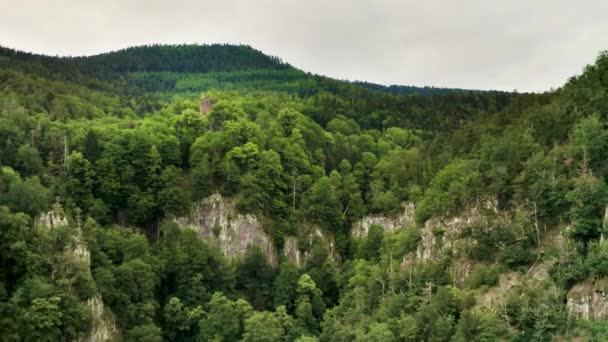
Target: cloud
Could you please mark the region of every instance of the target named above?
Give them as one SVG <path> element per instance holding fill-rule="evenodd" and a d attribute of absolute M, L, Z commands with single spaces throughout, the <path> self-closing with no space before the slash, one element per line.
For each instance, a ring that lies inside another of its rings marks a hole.
<path fill-rule="evenodd" d="M 608 11 L 608 2 L 585 0 L 576 1 L 548 0 L 498 2 L 477 0 L 449 1 L 340 0 L 278 1 L 228 0 L 224 1 L 164 0 L 116 0 L 94 1 L 70 0 L 0 0 L 0 45 L 47 54 L 72 55 L 92 54 L 146 43 L 244 43 L 281 58 L 304 70 L 343 79 L 364 80 L 386 84 L 431 85 L 483 89 L 538 91 L 560 86 L 571 76 L 580 72 L 585 64 L 592 63 L 598 52 L 608 48 L 608 22 L 601 16 Z"/>

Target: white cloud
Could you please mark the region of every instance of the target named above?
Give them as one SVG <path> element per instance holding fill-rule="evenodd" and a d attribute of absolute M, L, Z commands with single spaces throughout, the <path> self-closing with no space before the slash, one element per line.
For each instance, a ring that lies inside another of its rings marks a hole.
<path fill-rule="evenodd" d="M 295 1 L 291 0 L 272 1 L 232 0 L 221 1 L 165 0 L 116 0 L 94 1 L 70 0 L 0 0 L 0 45 L 42 53 L 66 55 L 91 54 L 146 43 L 245 43 L 270 54 L 276 55 L 304 70 L 344 79 L 364 80 L 386 84 L 406 84 L 488 89 L 544 90 L 562 85 L 568 77 L 581 71 L 584 65 L 592 62 L 599 51 L 608 48 L 608 22 L 602 16 L 608 12 L 608 1 L 516 0 L 500 3 L 493 1 L 471 0 L 462 1 L 324 0 Z"/>

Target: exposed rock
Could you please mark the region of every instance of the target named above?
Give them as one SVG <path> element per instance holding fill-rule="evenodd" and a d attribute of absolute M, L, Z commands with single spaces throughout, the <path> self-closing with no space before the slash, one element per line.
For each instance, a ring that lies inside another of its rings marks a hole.
<path fill-rule="evenodd" d="M 606 205 L 605 210 L 604 218 L 603 222 L 603 226 L 604 230 L 608 229 L 608 205 Z"/>
<path fill-rule="evenodd" d="M 109 341 L 120 341 L 120 334 L 113 314 L 109 308 L 107 308 L 103 302 L 101 294 L 98 293 L 87 300 L 87 305 L 91 311 L 91 315 L 93 323 L 92 328 L 88 336 L 79 339 L 79 341 L 86 342 Z M 74 247 L 68 254 L 84 266 L 89 277 L 92 277 L 90 269 L 91 262 L 90 257 L 90 252 L 85 242 L 82 237 L 81 230 L 79 229 L 76 243 Z"/>
<path fill-rule="evenodd" d="M 454 259 L 453 259 L 450 267 L 452 278 L 453 276 L 453 281 L 456 286 L 463 286 L 465 281 L 470 274 L 475 263 L 470 259 L 466 257 L 459 257 Z"/>
<path fill-rule="evenodd" d="M 59 206 L 55 206 L 53 209 L 45 213 L 40 214 L 38 218 L 38 224 L 44 227 L 51 228 L 68 225 L 68 221 L 67 217 L 63 212 Z"/>
<path fill-rule="evenodd" d="M 608 280 L 591 280 L 589 279 L 581 283 L 575 285 L 567 294 L 567 307 L 570 313 L 579 318 L 590 320 L 594 320 L 608 322 L 608 301 L 606 297 L 608 286 Z"/>
<path fill-rule="evenodd" d="M 479 297 L 478 302 L 478 306 L 484 308 L 495 308 L 499 306 L 503 302 L 506 297 L 507 293 L 521 282 L 521 277 L 519 273 L 515 272 L 508 272 L 506 273 L 500 274 L 498 284 L 497 286 L 491 288 L 485 293 Z"/>
<path fill-rule="evenodd" d="M 485 227 L 490 226 L 487 217 L 481 212 L 492 212 L 494 215 L 498 213 L 497 200 L 488 199 L 484 202 L 482 207 L 470 207 L 457 216 L 431 218 L 425 222 L 421 232 L 421 240 L 417 252 L 418 257 L 424 260 L 431 260 L 435 259 L 439 256 L 440 252 L 449 250 L 452 256 L 457 258 L 466 256 L 463 254 L 467 248 L 476 243 L 474 240 L 462 237 L 462 233 L 468 228 L 474 226 Z"/>
<path fill-rule="evenodd" d="M 283 248 L 283 252 L 286 258 L 298 266 L 303 266 L 309 256 L 309 250 L 315 239 L 319 239 L 326 246 L 328 254 L 332 257 L 336 255 L 334 239 L 330 236 L 327 236 L 318 228 L 313 229 L 305 239 L 307 246 L 299 246 L 298 237 L 292 236 L 286 240 Z"/>
<path fill-rule="evenodd" d="M 202 98 L 200 102 L 199 110 L 201 114 L 208 114 L 211 110 L 213 105 L 213 101 L 209 98 L 204 97 L 206 98 Z"/>
<path fill-rule="evenodd" d="M 415 252 L 411 252 L 405 255 L 404 254 L 402 261 L 400 265 L 400 272 L 406 272 L 411 274 L 416 263 L 417 259 Z"/>
<path fill-rule="evenodd" d="M 477 302 L 479 307 L 484 308 L 496 309 L 502 305 L 510 290 L 516 287 L 531 287 L 540 284 L 545 287 L 547 291 L 555 289 L 550 277 L 549 272 L 555 261 L 551 259 L 536 263 L 524 274 L 512 271 L 506 272 L 499 275 L 498 285 L 490 288 L 478 298 Z"/>
<path fill-rule="evenodd" d="M 481 223 L 482 218 L 474 209 L 461 216 L 457 216 L 445 219 L 443 218 L 433 218 L 425 222 L 424 226 L 421 231 L 421 239 L 417 251 L 417 256 L 424 261 L 434 260 L 439 257 L 442 251 L 450 250 L 455 257 L 462 257 L 465 247 L 475 242 L 461 237 L 464 230 L 472 225 Z"/>
<path fill-rule="evenodd" d="M 118 330 L 112 313 L 105 306 L 100 295 L 87 299 L 87 305 L 90 309 L 92 313 L 93 326 L 90 333 L 87 337 L 81 338 L 77 341 L 84 342 L 113 341 L 117 341 L 121 340 L 119 330 Z"/>
<path fill-rule="evenodd" d="M 220 194 L 214 194 L 198 203 L 189 217 L 181 217 L 174 220 L 181 226 L 191 228 L 198 232 L 201 238 L 217 242 L 219 247 L 226 256 L 230 258 L 236 258 L 244 256 L 250 246 L 258 246 L 272 265 L 276 265 L 277 261 L 277 254 L 273 243 L 266 233 L 262 230 L 262 224 L 258 218 L 251 214 L 242 214 L 237 211 L 234 200 L 222 197 Z"/>
<path fill-rule="evenodd" d="M 363 218 L 355 223 L 352 228 L 352 235 L 359 238 L 367 236 L 370 226 L 375 225 L 383 226 L 385 230 L 390 231 L 401 228 L 405 226 L 414 224 L 414 216 L 415 208 L 413 203 L 407 203 L 404 207 L 403 213 L 395 217 L 391 217 L 382 215 L 371 215 L 363 217 Z"/>
<path fill-rule="evenodd" d="M 482 207 L 471 207 L 457 216 L 445 217 L 437 217 L 427 220 L 421 230 L 421 238 L 416 251 L 417 258 L 424 262 L 436 260 L 443 255 L 449 255 L 452 261 L 450 267 L 454 283 L 459 286 L 462 286 L 474 267 L 474 262 L 468 257 L 467 252 L 473 246 L 477 243 L 474 239 L 462 235 L 466 230 L 472 227 L 489 227 L 488 217 L 482 213 L 490 211 L 495 218 L 502 219 L 496 215 L 498 212 L 496 201 L 491 199 L 486 201 Z"/>
<path fill-rule="evenodd" d="M 80 240 L 79 240 L 74 248 L 71 252 L 72 255 L 85 265 L 90 271 L 90 252 L 87 247 L 85 243 Z"/>
<path fill-rule="evenodd" d="M 305 260 L 305 256 L 306 252 L 301 250 L 298 245 L 298 238 L 291 236 L 285 242 L 283 249 L 284 254 L 287 259 L 292 262 L 298 266 L 304 265 Z"/>
<path fill-rule="evenodd" d="M 104 304 L 101 295 L 98 293 L 87 300 L 86 304 L 91 311 L 93 324 L 88 336 L 78 338 L 78 341 L 85 342 L 112 341 L 119 341 L 121 340 L 119 331 L 112 313 Z M 56 266 L 62 266 L 79 269 L 82 272 L 88 273 L 87 276 L 92 278 L 90 267 L 91 263 L 90 252 L 82 236 L 82 231 L 78 225 L 74 245 L 64 251 L 64 261 Z M 38 224 L 43 228 L 51 229 L 69 224 L 67 217 L 63 212 L 60 206 L 56 204 L 53 209 L 48 212 L 41 214 L 38 219 Z"/>

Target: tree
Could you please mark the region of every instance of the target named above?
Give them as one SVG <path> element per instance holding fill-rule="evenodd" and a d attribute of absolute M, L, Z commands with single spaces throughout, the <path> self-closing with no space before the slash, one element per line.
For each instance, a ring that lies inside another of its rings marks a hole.
<path fill-rule="evenodd" d="M 126 332 L 127 341 L 138 342 L 163 342 L 161 331 L 161 329 L 156 326 L 152 324 L 147 324 L 143 325 L 138 325 Z"/>
<path fill-rule="evenodd" d="M 57 296 L 53 296 L 49 298 L 37 298 L 33 299 L 28 307 L 18 310 L 16 320 L 17 328 L 20 335 L 27 340 L 50 341 L 61 339 L 61 329 L 62 313 L 60 307 L 60 302 L 61 298 Z"/>
<path fill-rule="evenodd" d="M 43 169 L 43 160 L 41 159 L 39 151 L 34 147 L 27 145 L 21 145 L 17 151 L 16 156 L 16 169 L 24 176 L 29 176 L 36 175 L 42 173 Z"/>
<path fill-rule="evenodd" d="M 306 210 L 309 216 L 325 228 L 333 232 L 339 232 L 342 227 L 342 216 L 338 209 L 340 206 L 335 194 L 334 190 L 328 177 L 321 177 L 313 186 L 306 202 Z"/>
<path fill-rule="evenodd" d="M 253 314 L 253 310 L 249 304 L 245 301 L 240 299 L 235 302 L 228 299 L 222 293 L 216 292 L 212 297 L 208 305 L 209 309 L 207 315 L 199 322 L 199 334 L 198 339 L 201 340 L 235 341 L 241 338 L 243 333 L 245 320 L 249 318 Z"/>
<path fill-rule="evenodd" d="M 595 171 L 598 176 L 608 175 L 608 166 L 605 162 L 608 154 L 608 130 L 597 115 L 593 115 L 582 119 L 577 123 L 570 137 L 572 152 L 574 156 L 583 168 L 589 168 Z"/>
<path fill-rule="evenodd" d="M 213 189 L 214 184 L 213 179 L 213 169 L 210 164 L 208 155 L 202 155 L 196 164 L 191 161 L 192 169 L 192 192 L 194 200 L 199 200 L 211 194 Z"/>
<path fill-rule="evenodd" d="M 127 327 L 134 327 L 134 326 L 153 322 L 155 313 L 158 306 L 154 296 L 157 280 L 151 266 L 139 258 L 135 258 L 124 263 L 117 267 L 114 276 L 113 290 L 114 294 L 110 296 L 113 300 L 109 303 L 113 311 L 120 319 L 123 324 Z"/>
<path fill-rule="evenodd" d="M 93 188 L 95 176 L 95 172 L 90 162 L 84 158 L 83 154 L 79 152 L 72 152 L 68 158 L 68 169 L 66 177 L 67 177 L 65 184 L 66 192 L 76 206 L 85 211 L 93 201 Z"/>
<path fill-rule="evenodd" d="M 341 214 L 342 218 L 348 222 L 353 222 L 360 218 L 365 212 L 364 205 L 359 186 L 355 177 L 349 170 L 349 166 L 343 165 L 345 171 L 334 185 L 336 189 L 336 196 L 340 203 Z M 334 170 L 331 174 L 339 174 Z"/>
<path fill-rule="evenodd" d="M 257 245 L 248 249 L 242 261 L 238 263 L 236 275 L 237 285 L 237 290 L 240 290 L 255 309 L 260 310 L 268 308 L 271 300 L 270 297 L 272 282 L 274 275 L 273 271 L 261 249 Z"/>
<path fill-rule="evenodd" d="M 303 334 L 314 334 L 318 333 L 319 323 L 325 309 L 325 305 L 322 298 L 322 292 L 317 288 L 315 283 L 308 274 L 303 274 L 298 281 L 298 297 L 295 312 L 296 324 Z"/>
<path fill-rule="evenodd" d="M 87 132 L 83 154 L 85 158 L 91 162 L 94 162 L 101 157 L 101 148 L 99 143 L 99 139 L 97 135 L 94 130 L 90 129 Z"/>
<path fill-rule="evenodd" d="M 388 323 L 373 323 L 370 328 L 370 329 L 365 335 L 362 339 L 366 341 L 375 342 L 382 342 L 386 341 L 388 342 L 397 340 L 392 332 L 389 327 Z"/>
<path fill-rule="evenodd" d="M 608 201 L 608 186 L 602 181 L 590 174 L 584 173 L 574 180 L 574 188 L 567 194 L 567 198 L 572 204 L 570 211 L 570 217 L 573 223 L 570 235 L 575 239 L 583 243 L 583 250 L 586 254 L 587 245 L 590 240 L 596 239 L 605 233 L 603 225 L 603 217 L 605 205 Z"/>
<path fill-rule="evenodd" d="M 5 193 L 0 193 L 0 204 L 6 205 L 12 210 L 16 212 L 23 212 L 28 214 L 31 216 L 35 216 L 48 208 L 50 201 L 50 191 L 42 185 L 41 185 L 38 177 L 31 177 L 24 180 L 17 176 L 8 185 L 8 191 Z"/>
<path fill-rule="evenodd" d="M 384 235 L 384 227 L 377 225 L 371 225 L 368 232 L 367 237 L 360 241 L 359 247 L 357 251 L 357 257 L 369 260 L 377 260 L 379 257 Z"/>
<path fill-rule="evenodd" d="M 432 181 L 416 211 L 416 220 L 421 223 L 429 219 L 434 215 L 446 215 L 458 209 L 462 209 L 466 205 L 479 200 L 480 198 L 482 185 L 481 180 L 481 176 L 478 170 L 478 161 L 474 160 L 456 160 L 438 172 Z"/>
<path fill-rule="evenodd" d="M 278 342 L 282 341 L 285 334 L 280 322 L 274 314 L 270 312 L 255 312 L 250 317 L 245 320 L 244 332 L 242 341 L 247 342 Z"/>
<path fill-rule="evenodd" d="M 481 140 L 479 151 L 479 170 L 481 170 L 486 181 L 486 188 L 494 193 L 498 199 L 498 203 L 501 208 L 508 208 L 513 194 L 513 189 L 509 181 L 514 178 L 522 171 L 525 161 L 540 150 L 540 146 L 535 142 L 530 129 L 522 129 L 519 127 L 508 126 L 501 136 L 491 135 L 483 136 Z"/>
<path fill-rule="evenodd" d="M 163 330 L 165 334 L 170 341 L 179 341 L 191 339 L 198 334 L 198 322 L 202 317 L 204 313 L 200 306 L 191 309 L 185 308 L 180 299 L 173 296 L 165 306 L 163 311 L 165 324 Z"/>
<path fill-rule="evenodd" d="M 283 261 L 279 266 L 279 269 L 277 274 L 273 281 L 272 296 L 275 308 L 284 305 L 288 312 L 293 313 L 295 306 L 299 276 L 299 271 L 297 266 L 287 261 Z"/>

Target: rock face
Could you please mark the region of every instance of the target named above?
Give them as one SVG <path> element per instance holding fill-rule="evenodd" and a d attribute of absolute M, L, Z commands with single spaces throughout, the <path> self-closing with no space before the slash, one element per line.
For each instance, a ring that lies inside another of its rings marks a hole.
<path fill-rule="evenodd" d="M 307 249 L 301 249 L 298 242 L 298 237 L 290 236 L 285 242 L 283 249 L 284 256 L 291 262 L 295 264 L 299 267 L 303 266 L 309 256 Z M 324 246 L 328 254 L 335 259 L 336 253 L 334 240 L 332 236 L 326 236 L 319 228 L 315 228 L 307 235 L 304 241 L 309 249 L 312 245 L 315 239 L 318 239 Z"/>
<path fill-rule="evenodd" d="M 485 227 L 489 225 L 482 211 L 490 211 L 494 213 L 498 213 L 496 201 L 489 199 L 479 208 L 473 207 L 465 210 L 457 216 L 443 217 L 435 217 L 428 220 L 420 230 L 421 239 L 415 254 L 406 256 L 403 266 L 406 270 L 412 262 L 427 262 L 436 260 L 442 255 L 449 254 L 451 261 L 451 271 L 454 283 L 461 286 L 470 273 L 474 265 L 465 252 L 470 245 L 476 243 L 472 239 L 464 237 L 462 233 L 467 229 L 474 226 Z M 380 225 L 387 231 L 394 231 L 415 223 L 415 208 L 412 203 L 408 203 L 401 214 L 395 217 L 391 217 L 380 215 L 366 216 L 353 225 L 353 236 L 361 238 L 366 236 L 371 225 Z"/>
<path fill-rule="evenodd" d="M 47 228 L 51 228 L 68 225 L 67 216 L 63 214 L 62 210 L 59 208 L 55 208 L 47 212 L 39 215 L 38 220 L 38 224 L 42 226 Z"/>
<path fill-rule="evenodd" d="M 272 239 L 265 233 L 262 227 L 262 220 L 254 215 L 239 213 L 234 199 L 223 197 L 218 193 L 204 199 L 195 205 L 193 212 L 187 217 L 175 218 L 175 222 L 182 227 L 187 227 L 196 231 L 202 239 L 216 243 L 225 256 L 232 259 L 244 256 L 249 248 L 253 246 L 260 248 L 270 264 L 276 266 L 278 262 L 279 251 L 277 251 Z M 324 246 L 330 256 L 336 257 L 334 238 L 326 234 L 317 227 L 311 226 L 310 231 L 300 238 L 293 236 L 287 237 L 284 244 L 282 253 L 284 257 L 298 266 L 303 266 L 309 255 L 309 250 L 315 240 L 320 241 Z"/>
<path fill-rule="evenodd" d="M 567 294 L 567 307 L 570 313 L 577 317 L 589 320 L 608 322 L 608 300 L 607 298 L 608 280 L 587 280 L 574 286 Z"/>
<path fill-rule="evenodd" d="M 452 261 L 450 267 L 453 280 L 456 285 L 462 285 L 470 273 L 473 267 L 473 263 L 465 253 L 467 246 L 475 242 L 462 237 L 462 232 L 473 224 L 479 223 L 480 217 L 477 213 L 467 212 L 462 216 L 458 216 L 447 218 L 433 218 L 425 222 L 420 232 L 421 239 L 416 250 L 416 255 L 419 260 L 423 262 L 427 262 L 437 260 L 442 255 L 449 254 Z"/>
<path fill-rule="evenodd" d="M 88 336 L 78 338 L 79 342 L 117 341 L 121 340 L 119 331 L 111 311 L 104 305 L 101 294 L 97 293 L 92 297 L 87 300 L 86 304 L 91 311 L 93 324 Z M 91 261 L 90 254 L 87 245 L 82 236 L 82 233 L 79 226 L 74 244 L 71 248 L 67 248 L 63 254 L 64 260 L 63 264 L 71 267 L 75 267 L 86 272 L 88 277 L 92 277 L 90 269 Z M 68 219 L 59 205 L 55 205 L 51 211 L 41 214 L 37 220 L 40 228 L 51 229 L 69 224 Z"/>
<path fill-rule="evenodd" d="M 117 341 L 121 340 L 120 335 L 112 314 L 105 306 L 100 295 L 87 299 L 87 306 L 91 309 L 93 322 L 93 326 L 89 336 L 79 339 L 79 342 Z"/>
<path fill-rule="evenodd" d="M 120 334 L 111 310 L 104 305 L 101 294 L 98 293 L 87 300 L 86 304 L 91 311 L 93 324 L 88 336 L 80 338 L 77 341 L 84 342 L 109 341 L 120 341 Z M 66 251 L 66 256 L 77 260 L 88 272 L 88 276 L 92 277 L 90 270 L 91 261 L 90 258 L 90 252 L 85 241 L 83 239 L 79 228 L 77 239 L 74 246 L 71 250 Z"/>
<path fill-rule="evenodd" d="M 504 303 L 505 299 L 511 290 L 517 287 L 531 287 L 540 284 L 548 291 L 555 291 L 554 285 L 548 272 L 554 264 L 554 260 L 548 260 L 534 265 L 524 274 L 513 271 L 508 271 L 499 275 L 498 284 L 488 290 L 478 297 L 476 305 L 481 308 L 492 309 L 498 308 Z"/>
<path fill-rule="evenodd" d="M 205 115 L 209 113 L 211 110 L 213 105 L 213 101 L 211 99 L 207 98 L 203 98 L 202 100 L 201 98 L 199 109 L 201 114 Z"/>
<path fill-rule="evenodd" d="M 421 232 L 421 240 L 417 252 L 417 256 L 423 260 L 432 260 L 438 257 L 441 251 L 449 249 L 455 258 L 464 257 L 464 249 L 475 241 L 461 237 L 466 228 L 474 226 L 481 227 L 487 227 L 489 223 L 482 213 L 482 210 L 490 211 L 498 213 L 496 201 L 488 200 L 483 208 L 472 207 L 465 210 L 460 214 L 456 216 L 444 217 L 435 217 L 426 221 Z"/>
<path fill-rule="evenodd" d="M 468 212 L 463 215 L 447 218 L 433 218 L 425 222 L 424 226 L 421 231 L 421 240 L 418 247 L 417 254 L 418 258 L 427 261 L 436 259 L 440 254 L 442 250 L 449 249 L 456 253 L 455 257 L 460 255 L 461 245 L 465 245 L 472 242 L 463 240 L 461 237 L 462 232 L 471 225 L 480 223 L 480 216 L 475 212 Z"/>
<path fill-rule="evenodd" d="M 262 224 L 256 216 L 249 214 L 242 214 L 237 211 L 233 199 L 224 198 L 219 194 L 214 194 L 195 205 L 195 209 L 189 217 L 175 218 L 176 222 L 181 226 L 191 228 L 198 232 L 201 238 L 217 242 L 220 248 L 227 257 L 232 258 L 242 257 L 247 251 L 250 246 L 255 246 L 259 247 L 267 258 L 270 264 L 276 265 L 277 261 L 277 254 L 273 243 L 266 233 L 262 230 Z"/>
<path fill-rule="evenodd" d="M 104 304 L 101 295 L 99 293 L 88 299 L 86 303 L 92 314 L 92 328 L 88 336 L 79 339 L 80 342 L 115 341 L 120 341 L 120 334 L 115 321 L 113 314 Z M 73 249 L 67 252 L 85 266 L 91 277 L 90 270 L 90 252 L 79 231 L 79 236 Z"/>
<path fill-rule="evenodd" d="M 407 203 L 404 207 L 403 213 L 395 217 L 390 217 L 382 215 L 370 215 L 364 217 L 353 225 L 352 230 L 353 237 L 361 238 L 367 236 L 370 226 L 375 225 L 383 226 L 385 230 L 390 231 L 402 228 L 406 226 L 414 224 L 414 216 L 415 208 L 413 203 Z"/>

